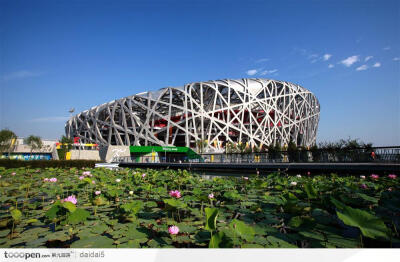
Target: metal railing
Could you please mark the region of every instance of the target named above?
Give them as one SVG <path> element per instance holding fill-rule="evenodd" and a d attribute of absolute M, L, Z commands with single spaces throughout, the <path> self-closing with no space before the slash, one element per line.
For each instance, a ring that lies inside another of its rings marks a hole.
<path fill-rule="evenodd" d="M 153 156 L 131 157 L 123 157 L 116 159 L 116 162 L 141 163 L 179 163 L 196 162 L 219 163 L 364 163 L 368 162 L 389 163 L 400 163 L 400 146 L 398 147 L 384 147 L 348 149 L 323 149 L 309 150 L 287 151 L 264 152 L 252 153 L 231 153 L 227 154 L 223 153 L 213 153 L 199 154 L 202 159 L 189 159 L 185 156 Z"/>

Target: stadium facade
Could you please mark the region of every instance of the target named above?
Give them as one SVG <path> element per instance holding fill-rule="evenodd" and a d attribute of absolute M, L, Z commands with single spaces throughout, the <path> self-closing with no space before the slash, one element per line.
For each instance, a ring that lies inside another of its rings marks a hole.
<path fill-rule="evenodd" d="M 204 152 L 223 152 L 228 143 L 245 143 L 253 147 L 265 147 L 271 144 L 287 144 L 290 140 L 301 146 L 310 146 L 315 143 L 320 111 L 320 106 L 316 97 L 308 90 L 300 86 L 287 82 L 265 79 L 246 79 L 234 80 L 233 79 L 189 83 L 181 87 L 170 87 L 161 89 L 155 92 L 145 92 L 119 99 L 97 106 L 73 116 L 66 124 L 66 133 L 68 137 L 79 137 L 82 143 L 96 143 L 100 145 L 151 146 L 184 146 L 196 149 L 200 140 L 205 146 Z"/>

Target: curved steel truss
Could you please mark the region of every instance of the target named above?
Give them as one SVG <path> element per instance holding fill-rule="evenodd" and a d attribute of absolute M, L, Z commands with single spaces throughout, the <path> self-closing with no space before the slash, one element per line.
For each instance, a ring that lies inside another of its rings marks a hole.
<path fill-rule="evenodd" d="M 264 79 L 243 79 L 239 80 L 222 80 L 190 83 L 182 87 L 175 88 L 171 87 L 161 89 L 156 92 L 146 92 L 127 97 L 94 107 L 78 114 L 71 118 L 66 124 L 66 134 L 70 137 L 79 137 L 82 143 L 97 143 L 101 145 L 166 145 L 196 147 L 196 141 L 204 141 L 207 145 L 207 151 L 222 151 L 227 142 L 240 143 L 247 143 L 252 146 L 260 147 L 278 143 L 282 145 L 287 143 L 291 140 L 302 146 L 310 146 L 315 143 L 320 111 L 319 102 L 313 94 L 303 87 L 286 82 Z"/>

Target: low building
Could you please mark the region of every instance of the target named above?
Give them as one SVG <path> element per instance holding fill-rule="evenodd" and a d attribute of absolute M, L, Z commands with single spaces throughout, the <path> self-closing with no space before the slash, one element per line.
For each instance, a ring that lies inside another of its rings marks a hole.
<path fill-rule="evenodd" d="M 7 152 L 3 152 L 0 158 L 6 158 L 22 160 L 47 160 L 58 159 L 58 156 L 56 148 L 56 140 L 42 140 L 43 146 L 39 149 L 32 150 L 30 146 L 24 143 L 24 138 L 18 138 L 12 140 L 10 150 Z"/>

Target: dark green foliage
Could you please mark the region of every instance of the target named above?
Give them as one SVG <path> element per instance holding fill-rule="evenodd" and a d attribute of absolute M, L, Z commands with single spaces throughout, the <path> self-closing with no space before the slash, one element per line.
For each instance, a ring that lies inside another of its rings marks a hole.
<path fill-rule="evenodd" d="M 0 167 L 11 168 L 25 167 L 36 168 L 45 168 L 49 167 L 56 168 L 68 168 L 72 167 L 81 168 L 93 168 L 98 161 L 88 160 L 30 160 L 26 161 L 22 160 L 6 159 L 0 159 Z"/>

